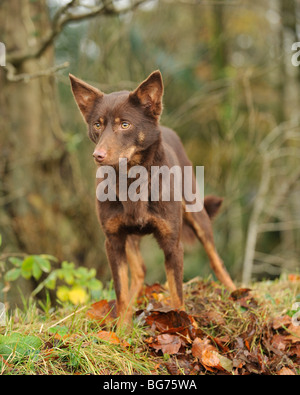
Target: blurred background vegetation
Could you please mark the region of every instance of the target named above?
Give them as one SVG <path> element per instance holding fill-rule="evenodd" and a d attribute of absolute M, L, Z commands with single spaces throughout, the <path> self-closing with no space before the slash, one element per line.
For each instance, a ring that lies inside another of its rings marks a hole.
<path fill-rule="evenodd" d="M 300 240 L 300 168 L 299 164 L 300 144 L 299 108 L 300 102 L 300 68 L 292 65 L 292 44 L 300 40 L 300 2 L 296 0 L 178 0 L 39 0 L 0 0 L 0 39 L 6 46 L 6 67 L 0 67 L 0 233 L 2 237 L 0 259 L 3 263 L 12 254 L 50 254 L 60 259 L 97 269 L 99 279 L 105 281 L 111 277 L 104 249 L 104 237 L 95 215 L 95 168 L 91 155 L 93 147 L 86 135 L 86 129 L 72 96 L 68 78 L 69 72 L 109 93 L 114 90 L 133 89 L 155 69 L 161 69 L 165 84 L 164 109 L 162 123 L 176 130 L 183 142 L 193 164 L 205 166 L 205 193 L 225 197 L 222 213 L 215 219 L 214 230 L 218 250 L 234 279 L 246 283 L 254 279 L 273 278 L 285 271 L 294 272 L 299 270 Z M 148 271 L 147 282 L 164 281 L 163 256 L 151 238 L 147 236 L 142 245 Z M 208 276 L 210 272 L 207 258 L 200 244 L 185 249 L 185 281 L 197 275 Z M 4 285 L 0 277 L 0 291 Z"/>

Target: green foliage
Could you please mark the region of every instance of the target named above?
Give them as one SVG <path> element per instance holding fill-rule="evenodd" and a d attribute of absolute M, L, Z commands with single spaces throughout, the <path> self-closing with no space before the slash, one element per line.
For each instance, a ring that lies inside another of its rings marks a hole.
<path fill-rule="evenodd" d="M 12 282 L 17 280 L 22 277 L 27 280 L 31 279 L 40 280 L 43 273 L 49 274 L 44 280 L 40 282 L 36 289 L 32 293 L 33 297 L 43 289 L 56 290 L 56 295 L 61 302 L 70 302 L 74 304 L 86 303 L 93 295 L 102 290 L 102 283 L 96 279 L 96 270 L 83 267 L 75 267 L 75 263 L 64 261 L 58 269 L 52 269 L 52 262 L 57 262 L 56 258 L 50 255 L 30 255 L 22 259 L 11 256 L 8 260 L 14 267 L 5 273 L 4 279 L 8 282 Z"/>
<path fill-rule="evenodd" d="M 31 356 L 39 351 L 42 345 L 42 341 L 36 336 L 26 336 L 19 333 L 12 333 L 8 335 L 0 335 L 0 354 L 4 359 L 12 361 L 17 362 L 21 360 L 25 357 Z"/>
<path fill-rule="evenodd" d="M 43 272 L 45 273 L 49 273 L 51 269 L 51 260 L 56 261 L 56 258 L 48 255 L 31 255 L 23 259 L 12 257 L 9 258 L 9 262 L 13 264 L 15 267 L 6 273 L 4 279 L 9 282 L 17 280 L 19 277 L 23 277 L 25 279 L 30 279 L 32 276 L 35 280 L 39 280 Z"/>

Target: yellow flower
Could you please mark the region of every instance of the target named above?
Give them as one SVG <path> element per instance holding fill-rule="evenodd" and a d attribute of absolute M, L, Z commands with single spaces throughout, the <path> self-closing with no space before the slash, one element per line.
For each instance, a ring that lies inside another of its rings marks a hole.
<path fill-rule="evenodd" d="M 88 295 L 84 288 L 77 286 L 75 286 L 70 290 L 68 295 L 69 299 L 74 305 L 86 303 L 88 299 Z"/>

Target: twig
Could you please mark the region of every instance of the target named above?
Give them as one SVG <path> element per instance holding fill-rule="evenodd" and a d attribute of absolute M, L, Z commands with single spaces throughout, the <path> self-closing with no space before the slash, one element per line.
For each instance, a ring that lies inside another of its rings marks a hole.
<path fill-rule="evenodd" d="M 60 324 L 68 319 L 73 316 L 79 313 L 85 309 L 89 307 L 86 305 L 84 306 L 78 310 L 75 311 L 69 315 L 65 317 L 59 321 L 52 325 L 47 328 L 47 330 L 48 330 Z"/>
<path fill-rule="evenodd" d="M 11 82 L 18 82 L 23 81 L 27 83 L 28 82 L 33 79 L 38 78 L 44 76 L 49 76 L 57 72 L 58 71 L 69 67 L 69 62 L 66 62 L 62 64 L 57 66 L 56 66 L 30 74 L 25 73 L 21 74 L 15 74 L 16 70 L 14 66 L 12 64 L 8 63 L 5 68 L 7 71 L 7 80 Z"/>
<path fill-rule="evenodd" d="M 39 58 L 49 46 L 53 43 L 55 39 L 61 32 L 65 25 L 71 22 L 92 18 L 99 15 L 121 15 L 133 10 L 146 1 L 147 0 L 137 0 L 132 4 L 120 10 L 115 9 L 113 0 L 103 1 L 101 5 L 93 7 L 88 7 L 89 11 L 81 13 L 71 13 L 70 11 L 74 6 L 77 0 L 72 0 L 57 11 L 52 21 L 52 25 L 45 37 L 40 40 L 38 44 L 25 50 L 17 50 L 7 54 L 6 60 L 7 62 L 15 65 L 19 64 L 28 59 L 35 58 Z M 82 7 L 88 8 L 87 7 L 78 3 Z"/>

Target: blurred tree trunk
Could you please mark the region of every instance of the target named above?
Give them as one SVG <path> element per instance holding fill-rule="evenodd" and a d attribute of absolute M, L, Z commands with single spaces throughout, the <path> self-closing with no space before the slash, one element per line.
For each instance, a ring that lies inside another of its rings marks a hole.
<path fill-rule="evenodd" d="M 27 253 L 50 253 L 61 259 L 72 260 L 92 266 L 105 260 L 99 228 L 88 197 L 93 197 L 93 191 L 84 192 L 78 167 L 72 165 L 77 158 L 72 158 L 67 150 L 64 135 L 61 129 L 55 79 L 53 75 L 33 79 L 28 82 L 12 82 L 8 80 L 5 70 L 0 67 L 0 114 L 1 122 L 0 145 L 1 149 L 0 168 L 1 183 L 0 188 L 0 231 L 3 237 L 3 244 L 11 251 L 20 250 Z M 8 52 L 32 47 L 50 26 L 47 4 L 47 0 L 35 1 L 3 0 L 0 4 L 0 38 L 5 44 Z M 47 50 L 37 57 L 13 64 L 17 74 L 23 73 L 30 74 L 51 68 L 54 63 L 54 48 L 51 44 Z"/>

